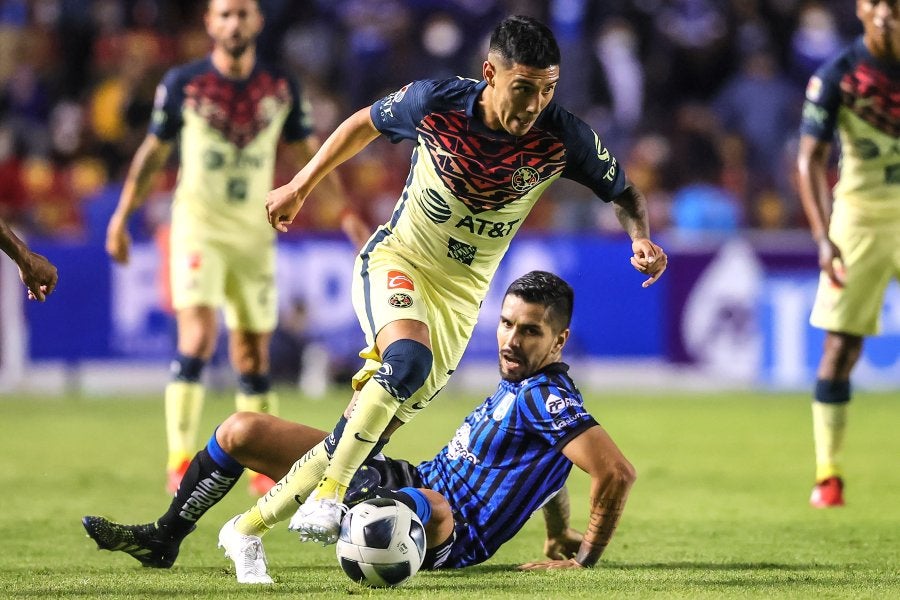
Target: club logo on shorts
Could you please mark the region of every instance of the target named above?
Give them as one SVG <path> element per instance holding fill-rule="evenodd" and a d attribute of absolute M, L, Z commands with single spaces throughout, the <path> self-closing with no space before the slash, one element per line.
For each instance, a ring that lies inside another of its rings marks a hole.
<path fill-rule="evenodd" d="M 387 285 L 388 289 L 405 289 L 414 291 L 414 285 L 410 277 L 401 271 L 392 270 L 387 273 Z"/>
<path fill-rule="evenodd" d="M 517 169 L 512 175 L 511 182 L 513 189 L 519 192 L 524 192 L 532 188 L 540 182 L 540 176 L 538 171 L 531 167 L 524 166 Z"/>
<path fill-rule="evenodd" d="M 407 294 L 400 292 L 395 293 L 389 297 L 388 301 L 391 306 L 398 308 L 407 308 L 413 305 L 413 301 L 412 297 Z"/>

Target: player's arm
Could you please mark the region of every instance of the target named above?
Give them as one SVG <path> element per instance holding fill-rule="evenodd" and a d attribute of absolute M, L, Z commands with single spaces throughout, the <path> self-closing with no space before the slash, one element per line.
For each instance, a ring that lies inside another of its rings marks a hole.
<path fill-rule="evenodd" d="M 56 267 L 45 257 L 30 250 L 25 242 L 20 239 L 11 229 L 6 222 L 0 219 L 0 249 L 12 259 L 18 266 L 21 280 L 28 290 L 28 298 L 44 301 L 47 295 L 51 293 L 56 285 L 58 277 Z"/>
<path fill-rule="evenodd" d="M 106 242 L 106 250 L 115 261 L 124 264 L 128 262 L 131 241 L 127 229 L 128 219 L 145 201 L 152 187 L 154 175 L 162 169 L 171 153 L 173 144 L 162 140 L 153 134 L 149 134 L 144 139 L 131 162 L 118 204 L 108 224 Z"/>
<path fill-rule="evenodd" d="M 832 199 L 827 180 L 827 172 L 832 143 L 818 139 L 812 135 L 804 133 L 800 137 L 797 162 L 798 174 L 798 184 L 801 201 L 809 224 L 812 236 L 817 245 L 820 267 L 835 286 L 843 287 L 842 274 L 836 269 L 835 260 L 840 264 L 842 258 L 840 250 L 831 240 L 828 234 L 832 204 Z"/>
<path fill-rule="evenodd" d="M 642 287 L 647 287 L 653 284 L 665 271 L 667 264 L 667 256 L 663 250 L 649 238 L 649 222 L 645 197 L 633 184 L 627 182 L 622 192 L 612 199 L 615 209 L 615 213 L 621 225 L 632 241 L 632 252 L 631 263 L 635 269 L 650 277 L 642 283 Z"/>
<path fill-rule="evenodd" d="M 568 443 L 562 450 L 563 454 L 590 476 L 590 515 L 589 524 L 576 555 L 569 559 L 527 563 L 519 568 L 526 570 L 591 567 L 597 563 L 612 537 L 620 519 L 627 497 L 636 477 L 634 469 L 609 436 L 598 424 L 586 430 Z"/>
<path fill-rule="evenodd" d="M 330 202 L 340 204 L 340 225 L 343 232 L 357 249 L 361 248 L 372 233 L 370 228 L 355 210 L 351 206 L 340 178 L 335 170 L 322 179 L 319 189 L 323 197 L 328 198 Z M 298 170 L 310 162 L 320 147 L 319 141 L 313 134 L 301 140 L 288 144 L 288 148 L 291 153 Z"/>
<path fill-rule="evenodd" d="M 583 538 L 582 534 L 569 526 L 570 520 L 570 502 L 568 490 L 564 485 L 545 505 L 542 510 L 545 522 L 547 536 L 544 546 L 544 555 L 553 560 L 564 560 L 572 558 L 577 554 Z"/>
<path fill-rule="evenodd" d="M 380 134 L 373 124 L 370 114 L 370 108 L 366 107 L 356 112 L 342 123 L 328 138 L 290 182 L 272 191 L 267 195 L 266 206 L 270 224 L 284 233 L 299 211 L 306 197 L 316 185 L 339 165 L 359 153 Z"/>

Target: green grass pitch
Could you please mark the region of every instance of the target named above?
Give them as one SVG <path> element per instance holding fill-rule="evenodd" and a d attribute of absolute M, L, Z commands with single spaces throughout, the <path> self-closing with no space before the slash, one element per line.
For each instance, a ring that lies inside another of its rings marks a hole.
<path fill-rule="evenodd" d="M 636 466 L 639 476 L 616 535 L 597 569 L 546 573 L 517 573 L 516 564 L 542 558 L 543 520 L 538 516 L 488 563 L 460 571 L 421 573 L 396 590 L 367 590 L 346 579 L 335 562 L 333 549 L 299 543 L 284 525 L 274 529 L 265 539 L 274 586 L 263 588 L 237 585 L 230 564 L 215 546 L 219 525 L 252 504 L 243 482 L 205 518 L 183 545 L 176 567 L 167 571 L 145 569 L 127 555 L 97 551 L 78 521 L 83 514 L 100 514 L 128 522 L 153 521 L 169 503 L 163 490 L 164 438 L 161 397 L 129 399 L 0 397 L 2 510 L 0 514 L 0 598 L 224 598 L 279 597 L 502 598 L 506 597 L 557 598 L 900 598 L 900 403 L 896 393 L 859 393 L 851 406 L 845 457 L 848 507 L 821 512 L 807 507 L 813 467 L 808 394 L 631 394 L 588 391 L 588 406 Z M 461 418 L 480 397 L 447 393 L 412 424 L 398 433 L 388 450 L 395 456 L 417 460 L 429 457 L 449 438 Z M 346 399 L 340 392 L 314 403 L 282 389 L 283 416 L 326 428 L 334 422 Z M 577 471 L 570 480 L 573 526 L 583 528 L 587 519 L 587 477 Z M 204 412 L 204 436 L 231 411 L 231 396 L 212 393 Z"/>

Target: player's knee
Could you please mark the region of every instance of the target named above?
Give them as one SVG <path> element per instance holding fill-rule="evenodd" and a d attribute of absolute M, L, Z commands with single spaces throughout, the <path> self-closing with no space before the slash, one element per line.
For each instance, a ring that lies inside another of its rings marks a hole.
<path fill-rule="evenodd" d="M 204 367 L 207 361 L 201 357 L 178 354 L 171 364 L 170 368 L 173 381 L 179 381 L 189 383 L 195 383 L 199 381 Z"/>
<path fill-rule="evenodd" d="M 401 339 L 390 344 L 383 353 L 382 360 L 382 366 L 372 378 L 396 398 L 402 401 L 410 397 L 422 387 L 431 371 L 433 360 L 433 354 L 427 346 L 415 340 Z"/>
<path fill-rule="evenodd" d="M 248 412 L 236 412 L 229 416 L 216 430 L 215 437 L 220 447 L 229 454 L 236 457 L 240 456 L 253 442 L 266 434 L 266 429 L 263 422 L 266 417 L 260 413 Z"/>
<path fill-rule="evenodd" d="M 441 494 L 430 489 L 420 488 L 419 492 L 423 494 L 429 503 L 431 510 L 431 517 L 426 527 L 426 539 L 438 541 L 446 539 L 452 534 L 454 527 L 453 513 L 450 505 L 446 498 Z"/>

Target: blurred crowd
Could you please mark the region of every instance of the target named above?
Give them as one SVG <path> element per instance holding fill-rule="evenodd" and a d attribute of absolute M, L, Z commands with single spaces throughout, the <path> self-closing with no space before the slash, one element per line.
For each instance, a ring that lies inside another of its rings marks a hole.
<path fill-rule="evenodd" d="M 298 76 L 310 101 L 318 134 L 324 138 L 348 114 L 416 78 L 479 77 L 490 30 L 505 14 L 528 14 L 543 19 L 556 33 L 563 55 L 557 101 L 587 121 L 621 160 L 629 176 L 651 200 L 653 229 L 729 232 L 739 228 L 783 229 L 804 226 L 793 178 L 793 159 L 804 87 L 810 74 L 860 31 L 851 0 L 259 0 L 268 24 L 258 43 L 262 59 L 284 63 Z M 156 85 L 167 68 L 205 55 L 210 46 L 202 24 L 205 0 L 0 0 L 0 214 L 28 234 L 78 242 L 102 239 L 130 159 L 147 130 Z M 386 220 L 407 175 L 410 147 L 380 140 L 340 170 L 352 198 L 372 225 Z M 560 231 L 619 230 L 611 212 L 587 201 L 591 194 L 579 186 L 565 182 L 553 186 L 526 223 L 529 228 Z M 134 234 L 149 236 L 167 216 L 176 162 L 159 181 Z M 335 228 L 336 214 L 325 197 L 306 204 L 298 231 Z M 289 165 L 281 165 L 277 179 L 284 182 L 293 174 Z"/>

